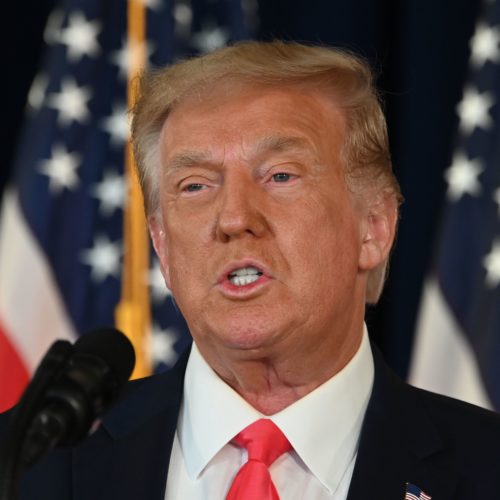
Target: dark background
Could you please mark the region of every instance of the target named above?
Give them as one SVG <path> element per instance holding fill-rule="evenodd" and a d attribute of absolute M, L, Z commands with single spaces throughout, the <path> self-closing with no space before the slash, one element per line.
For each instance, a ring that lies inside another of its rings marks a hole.
<path fill-rule="evenodd" d="M 311 41 L 347 47 L 369 59 L 379 76 L 378 83 L 385 99 L 394 167 L 406 200 L 402 210 L 397 246 L 393 255 L 389 280 L 380 303 L 368 311 L 367 319 L 371 334 L 384 353 L 389 363 L 404 377 L 407 370 L 423 280 L 432 260 L 432 255 L 438 233 L 444 191 L 443 172 L 450 163 L 457 120 L 454 109 L 460 98 L 467 72 L 468 46 L 480 8 L 480 2 L 474 0 L 259 0 L 259 39 L 278 38 L 301 41 Z M 8 178 L 23 119 L 26 96 L 39 64 L 43 50 L 42 37 L 45 21 L 56 0 L 34 0 L 30 2 L 8 1 L 2 6 L 4 15 L 2 34 L 4 87 L 2 113 L 3 160 L 0 172 L 0 193 Z"/>

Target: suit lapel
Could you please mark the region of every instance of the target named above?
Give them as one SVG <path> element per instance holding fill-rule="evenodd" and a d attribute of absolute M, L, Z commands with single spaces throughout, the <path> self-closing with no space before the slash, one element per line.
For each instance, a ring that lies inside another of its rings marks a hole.
<path fill-rule="evenodd" d="M 367 498 L 385 500 L 404 500 L 407 481 L 414 484 L 434 498 L 442 500 L 451 498 L 456 485 L 456 469 L 449 451 L 445 447 L 434 424 L 430 419 L 425 409 L 425 402 L 417 391 L 400 381 L 386 366 L 377 350 L 373 347 L 375 364 L 375 374 L 374 387 L 365 418 L 359 444 L 357 459 L 347 500 L 359 500 Z"/>
<path fill-rule="evenodd" d="M 162 375 L 132 383 L 127 395 L 105 416 L 99 429 L 73 452 L 73 496 L 75 500 L 120 498 L 120 500 L 131 500 L 144 497 L 150 500 L 163 500 L 170 457 L 182 397 L 184 374 L 189 353 L 185 353 L 173 370 Z"/>

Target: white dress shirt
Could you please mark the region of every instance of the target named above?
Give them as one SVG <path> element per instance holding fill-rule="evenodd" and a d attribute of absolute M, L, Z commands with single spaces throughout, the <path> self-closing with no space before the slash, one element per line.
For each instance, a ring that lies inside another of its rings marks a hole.
<path fill-rule="evenodd" d="M 270 418 L 283 431 L 294 449 L 277 459 L 270 467 L 270 473 L 281 500 L 325 499 L 342 500 L 346 499 L 354 467 L 361 427 L 372 388 L 374 374 L 373 359 L 365 326 L 360 348 L 346 367 L 312 392 L 276 414 L 266 417 L 250 405 L 209 367 L 194 344 L 188 361 L 184 386 L 184 393 L 171 455 L 165 496 L 166 500 L 221 500 L 225 498 L 235 476 L 247 459 L 247 451 L 230 443 L 231 439 L 244 428 L 259 418 Z"/>

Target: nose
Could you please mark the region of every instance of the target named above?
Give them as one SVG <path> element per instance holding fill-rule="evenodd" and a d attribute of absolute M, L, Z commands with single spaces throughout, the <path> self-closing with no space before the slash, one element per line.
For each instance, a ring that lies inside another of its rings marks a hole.
<path fill-rule="evenodd" d="M 266 219 L 265 200 L 265 195 L 254 180 L 245 175 L 239 175 L 226 179 L 220 193 L 220 203 L 218 209 L 216 225 L 216 237 L 222 241 L 225 241 L 244 236 L 262 237 L 268 228 Z"/>

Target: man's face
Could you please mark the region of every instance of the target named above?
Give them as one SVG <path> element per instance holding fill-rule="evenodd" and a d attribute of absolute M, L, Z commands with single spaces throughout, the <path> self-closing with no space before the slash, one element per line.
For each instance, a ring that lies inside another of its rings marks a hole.
<path fill-rule="evenodd" d="M 218 89 L 200 99 L 191 99 L 180 104 L 166 120 L 161 139 L 162 169 L 160 176 L 160 213 L 150 218 L 152 236 L 162 264 L 165 278 L 202 352 L 224 348 L 272 356 L 274 352 L 302 352 L 339 347 L 355 329 L 357 338 L 361 333 L 367 268 L 373 266 L 367 259 L 364 243 L 368 217 L 363 204 L 355 199 L 347 187 L 341 153 L 346 131 L 343 113 L 323 95 L 309 91 L 243 86 L 239 89 Z"/>

